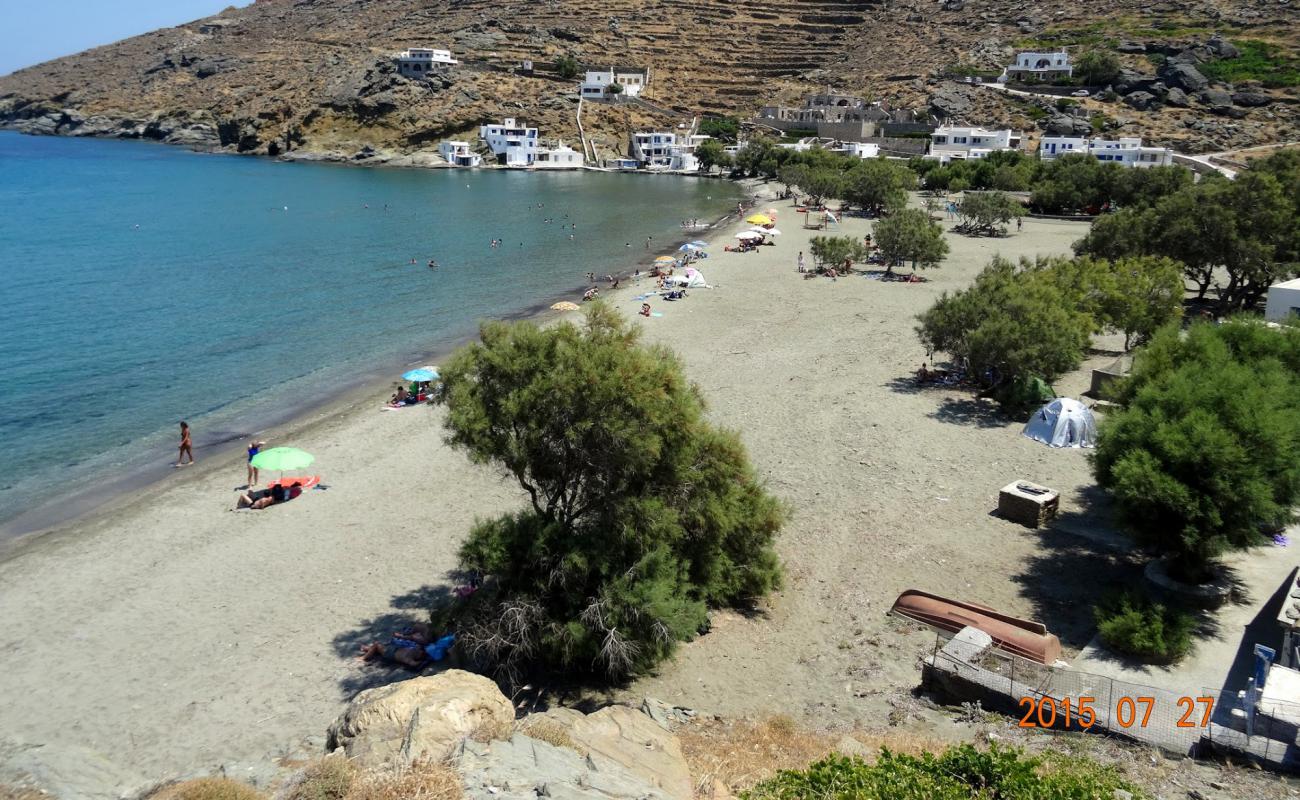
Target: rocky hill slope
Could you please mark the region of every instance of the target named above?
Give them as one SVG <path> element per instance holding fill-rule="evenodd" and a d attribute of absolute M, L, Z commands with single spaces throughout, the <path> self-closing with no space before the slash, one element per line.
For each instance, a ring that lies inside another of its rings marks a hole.
<path fill-rule="evenodd" d="M 938 94 L 940 111 L 969 121 L 1043 127 L 1046 102 L 1009 98 L 939 80 L 955 66 L 995 69 L 1019 46 L 1062 44 L 1119 49 L 1137 77 L 1155 80 L 1156 55 L 1202 43 L 1214 33 L 1265 44 L 1284 70 L 1295 64 L 1297 11 L 1275 0 L 1103 0 L 1048 9 L 1009 0 L 756 0 L 742 4 L 713 0 L 610 0 L 597 6 L 562 0 L 262 0 L 207 20 L 153 32 L 0 77 L 0 123 L 27 132 L 152 138 L 197 147 L 276 155 L 287 151 L 368 155 L 376 150 L 408 153 L 431 150 L 440 139 L 505 115 L 521 116 L 551 136 L 576 137 L 577 84 L 540 69 L 535 77 L 515 74 L 523 58 L 543 67 L 564 54 L 588 63 L 651 66 L 650 105 L 585 105 L 582 124 L 610 152 L 621 149 L 630 126 L 679 122 L 701 112 L 749 116 L 761 103 L 786 100 L 824 85 L 922 108 Z M 1256 91 L 1255 84 L 1209 86 L 1226 94 L 1188 96 L 1181 109 L 1156 91 L 1156 101 L 1089 110 L 1111 127 L 1209 150 L 1276 140 L 1295 117 L 1297 92 L 1289 77 L 1253 105 L 1234 105 L 1233 92 Z M 408 46 L 449 47 L 464 63 L 438 79 L 415 81 L 396 75 L 390 55 Z M 1196 121 L 1212 117 L 1209 127 L 1193 128 Z"/>

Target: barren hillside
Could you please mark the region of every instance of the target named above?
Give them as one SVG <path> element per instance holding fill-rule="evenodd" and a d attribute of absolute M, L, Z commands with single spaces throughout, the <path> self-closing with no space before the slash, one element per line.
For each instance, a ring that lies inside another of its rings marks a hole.
<path fill-rule="evenodd" d="M 1118 49 L 1135 73 L 1155 72 L 1160 52 L 1197 45 L 1218 32 L 1235 41 L 1266 42 L 1272 58 L 1286 68 L 1296 65 L 1296 10 L 1275 0 L 1209 0 L 1189 2 L 1106 0 L 1045 8 L 1009 0 L 756 0 L 742 4 L 713 0 L 612 0 L 595 6 L 564 0 L 260 0 L 247 8 L 227 10 L 215 18 L 153 32 L 0 77 L 0 124 L 36 133 L 146 137 L 198 147 L 282 155 L 286 150 L 352 155 L 366 147 L 402 152 L 432 149 L 439 139 L 504 115 L 521 116 L 551 136 L 576 137 L 576 84 L 539 69 L 536 78 L 514 74 L 521 60 L 533 59 L 540 68 L 566 53 L 585 63 L 648 66 L 654 71 L 647 98 L 668 113 L 641 106 L 585 106 L 582 122 L 607 151 L 620 150 L 630 126 L 680 121 L 700 112 L 748 116 L 765 101 L 786 100 L 825 85 L 970 121 L 1044 127 L 1047 101 L 1009 100 L 985 90 L 939 80 L 955 64 L 994 69 L 1010 57 L 1015 47 L 1060 44 Z M 1195 96 L 1183 107 L 1136 108 L 1116 98 L 1079 109 L 1108 129 L 1140 133 L 1193 150 L 1223 149 L 1286 138 L 1296 112 L 1297 87 L 1284 81 L 1263 91 L 1264 102 L 1239 106 L 1217 95 Z M 395 75 L 389 56 L 408 46 L 447 47 L 464 62 L 442 79 L 411 81 Z M 1211 87 L 1239 93 L 1260 87 L 1218 83 Z"/>

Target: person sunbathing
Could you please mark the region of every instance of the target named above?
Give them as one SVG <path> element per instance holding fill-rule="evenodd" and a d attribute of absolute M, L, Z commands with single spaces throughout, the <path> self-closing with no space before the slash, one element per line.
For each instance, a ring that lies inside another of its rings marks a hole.
<path fill-rule="evenodd" d="M 277 483 L 268 490 L 260 492 L 249 491 L 241 494 L 237 501 L 237 508 L 247 508 L 255 510 L 261 510 L 278 503 L 282 503 L 300 496 L 302 491 L 302 483 L 296 481 L 290 486 L 286 488 L 283 484 Z"/>
<path fill-rule="evenodd" d="M 445 657 L 455 641 L 455 634 L 449 634 L 439 638 L 434 637 L 428 624 L 415 624 L 391 636 L 387 642 L 374 641 L 359 648 L 359 658 L 366 663 L 381 660 L 411 669 L 418 670 L 431 661 L 440 661 Z"/>

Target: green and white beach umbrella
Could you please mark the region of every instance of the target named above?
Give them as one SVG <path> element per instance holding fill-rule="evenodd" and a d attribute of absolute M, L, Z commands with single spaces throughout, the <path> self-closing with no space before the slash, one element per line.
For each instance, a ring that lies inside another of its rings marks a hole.
<path fill-rule="evenodd" d="M 300 449 L 289 447 L 276 447 L 260 452 L 252 458 L 251 463 L 254 468 L 280 472 L 301 469 L 311 464 L 314 460 L 314 456 Z"/>

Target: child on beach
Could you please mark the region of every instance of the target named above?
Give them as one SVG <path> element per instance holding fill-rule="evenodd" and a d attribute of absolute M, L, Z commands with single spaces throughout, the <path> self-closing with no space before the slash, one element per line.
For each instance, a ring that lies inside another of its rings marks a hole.
<path fill-rule="evenodd" d="M 178 460 L 174 466 L 179 467 L 187 465 L 183 460 L 184 456 L 189 455 L 189 460 L 188 465 L 194 463 L 194 458 L 192 450 L 192 443 L 190 429 L 187 422 L 181 420 L 180 424 L 181 432 L 181 440 L 179 445 Z"/>
<path fill-rule="evenodd" d="M 247 470 L 247 481 L 248 489 L 256 486 L 258 482 L 259 472 L 257 467 L 253 466 L 252 461 L 255 456 L 259 453 L 261 447 L 265 446 L 266 441 L 258 440 L 252 440 L 247 448 L 247 457 L 248 461 Z"/>

